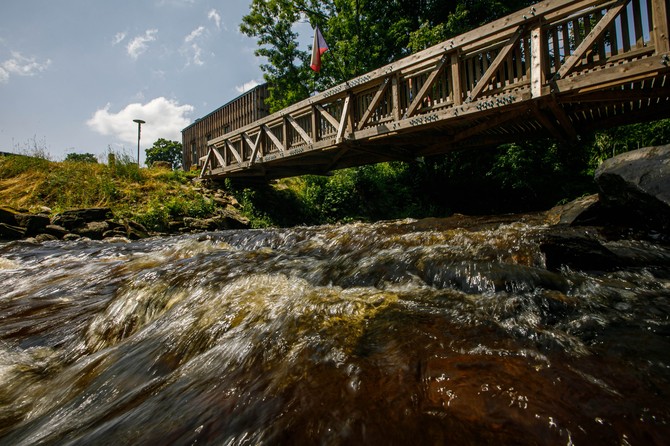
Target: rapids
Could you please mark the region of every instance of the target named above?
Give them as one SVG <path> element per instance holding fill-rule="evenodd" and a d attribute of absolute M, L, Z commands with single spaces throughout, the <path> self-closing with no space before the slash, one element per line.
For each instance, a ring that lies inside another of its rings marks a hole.
<path fill-rule="evenodd" d="M 372 444 L 668 444 L 670 433 L 670 251 L 663 243 L 635 240 L 609 241 L 609 248 L 642 258 L 636 265 L 602 271 L 548 266 L 540 241 L 552 228 L 530 221 L 489 222 L 464 228 L 450 220 L 404 221 L 286 229 L 229 231 L 127 242 L 13 242 L 0 245 L 0 445 L 173 444 L 177 445 Z"/>

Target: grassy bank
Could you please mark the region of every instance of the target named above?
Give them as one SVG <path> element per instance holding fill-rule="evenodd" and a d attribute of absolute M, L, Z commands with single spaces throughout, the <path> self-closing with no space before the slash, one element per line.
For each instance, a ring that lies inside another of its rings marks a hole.
<path fill-rule="evenodd" d="M 197 173 L 156 169 L 140 169 L 129 157 L 117 156 L 115 162 L 107 164 L 71 161 L 53 162 L 43 158 L 20 155 L 0 156 L 0 204 L 31 212 L 43 211 L 48 206 L 52 215 L 68 209 L 92 207 L 110 207 L 117 219 L 130 219 L 143 224 L 150 230 L 161 231 L 166 229 L 170 220 L 186 217 L 206 218 L 216 212 L 216 204 L 202 195 L 193 185 L 191 180 Z"/>

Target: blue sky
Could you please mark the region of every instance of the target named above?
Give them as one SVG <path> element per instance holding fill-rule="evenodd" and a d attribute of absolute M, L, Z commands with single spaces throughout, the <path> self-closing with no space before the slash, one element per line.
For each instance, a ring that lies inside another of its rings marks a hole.
<path fill-rule="evenodd" d="M 46 148 L 54 160 L 61 160 L 70 152 L 105 155 L 109 148 L 137 156 L 137 125 L 131 121 L 137 117 L 147 122 L 142 126 L 141 155 L 158 137 L 181 141 L 181 129 L 262 81 L 261 60 L 254 56 L 256 41 L 239 33 L 240 18 L 248 12 L 250 0 L 4 0 L 0 6 L 0 151 L 23 152 L 37 146 Z M 310 43 L 311 29 L 307 28 L 304 40 Z"/>

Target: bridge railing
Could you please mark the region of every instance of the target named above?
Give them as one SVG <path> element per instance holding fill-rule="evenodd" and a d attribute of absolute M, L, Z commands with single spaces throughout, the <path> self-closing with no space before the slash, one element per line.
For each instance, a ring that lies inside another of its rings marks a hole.
<path fill-rule="evenodd" d="M 209 152 L 205 159 L 202 176 L 223 174 L 275 161 L 280 158 L 332 148 L 344 142 L 374 138 L 420 126 L 429 126 L 438 121 L 568 91 L 574 88 L 585 88 L 577 78 L 586 73 L 599 73 L 589 79 L 591 87 L 625 77 L 633 78 L 649 66 L 639 63 L 652 55 L 668 55 L 668 21 L 666 0 L 548 0 L 540 3 L 334 87 L 249 125 L 209 141 Z"/>

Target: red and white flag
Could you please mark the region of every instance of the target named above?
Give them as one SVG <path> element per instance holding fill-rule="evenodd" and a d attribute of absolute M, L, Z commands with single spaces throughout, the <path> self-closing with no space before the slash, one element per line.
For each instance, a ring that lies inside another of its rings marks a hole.
<path fill-rule="evenodd" d="M 321 58 L 322 54 L 326 52 L 329 48 L 318 26 L 315 29 L 311 61 L 311 69 L 318 73 L 321 68 Z"/>

